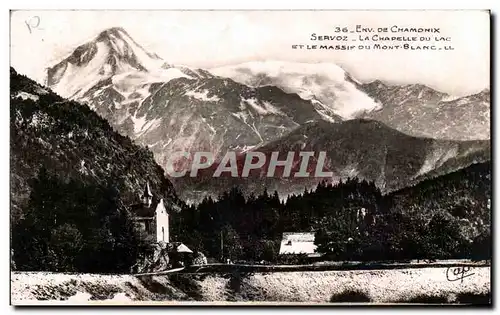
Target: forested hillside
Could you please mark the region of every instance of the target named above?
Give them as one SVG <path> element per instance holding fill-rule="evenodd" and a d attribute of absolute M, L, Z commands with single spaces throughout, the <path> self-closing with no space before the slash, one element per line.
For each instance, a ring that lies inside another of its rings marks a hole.
<path fill-rule="evenodd" d="M 277 194 L 265 191 L 262 195 L 246 198 L 237 187 L 220 196 L 218 200 L 207 198 L 197 206 L 193 206 L 179 214 L 174 215 L 176 234 L 189 239 L 188 243 L 195 248 L 206 252 L 209 256 L 218 258 L 222 256 L 234 259 L 278 261 L 279 241 L 283 232 L 315 231 L 318 250 L 332 260 L 365 260 L 473 258 L 490 258 L 491 163 L 480 163 L 447 175 L 427 180 L 415 186 L 385 195 L 372 183 L 353 179 L 333 185 L 322 182 L 314 190 L 291 196 L 285 201 L 280 201 Z M 223 237 L 223 254 L 219 245 Z"/>

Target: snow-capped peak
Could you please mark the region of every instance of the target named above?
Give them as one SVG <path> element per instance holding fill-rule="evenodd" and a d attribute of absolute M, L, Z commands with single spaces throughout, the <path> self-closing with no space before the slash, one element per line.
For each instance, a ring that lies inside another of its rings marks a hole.
<path fill-rule="evenodd" d="M 96 40 L 105 43 L 109 49 L 109 53 L 114 57 L 129 64 L 131 66 L 139 70 L 149 71 L 159 69 L 164 62 L 158 55 L 149 53 L 141 46 L 133 40 L 130 36 L 124 29 L 118 27 L 113 28 L 101 32 Z"/>
<path fill-rule="evenodd" d="M 190 77 L 181 71 L 161 68 L 165 61 L 158 56 L 147 51 L 130 37 L 128 33 L 121 28 L 111 28 L 101 32 L 90 41 L 77 47 L 72 54 L 57 64 L 47 69 L 47 82 L 58 94 L 70 98 L 79 98 L 94 85 L 101 81 L 115 77 L 125 78 L 133 72 L 135 78 L 140 75 L 142 81 L 146 82 L 157 81 L 163 81 L 179 77 Z"/>

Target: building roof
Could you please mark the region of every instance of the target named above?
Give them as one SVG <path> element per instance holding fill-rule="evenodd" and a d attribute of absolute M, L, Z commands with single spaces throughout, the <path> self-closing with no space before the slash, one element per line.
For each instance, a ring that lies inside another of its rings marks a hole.
<path fill-rule="evenodd" d="M 181 243 L 181 244 L 177 246 L 176 251 L 176 252 L 183 253 L 193 253 L 187 246 Z"/>
<path fill-rule="evenodd" d="M 177 242 L 173 241 L 175 242 L 165 243 L 165 245 L 168 250 L 168 252 L 177 253 L 193 253 L 193 251 L 186 246 L 186 245 L 181 242 Z"/>
<path fill-rule="evenodd" d="M 142 197 L 151 197 L 153 196 L 149 185 L 149 182 L 146 182 L 146 185 L 145 185 Z"/>
<path fill-rule="evenodd" d="M 315 236 L 314 232 L 284 232 L 281 243 L 280 248 L 279 254 L 306 254 L 309 256 L 316 256 L 315 250 L 317 246 L 314 244 Z"/>

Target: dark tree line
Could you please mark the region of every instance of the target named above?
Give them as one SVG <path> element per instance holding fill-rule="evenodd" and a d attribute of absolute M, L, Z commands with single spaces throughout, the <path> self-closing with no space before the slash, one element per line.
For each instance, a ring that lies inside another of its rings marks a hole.
<path fill-rule="evenodd" d="M 383 196 L 373 183 L 352 179 L 335 184 L 322 182 L 314 190 L 291 196 L 281 201 L 277 192 L 245 197 L 237 187 L 216 199 L 207 198 L 197 206 L 186 206 L 179 214 L 172 213 L 171 225 L 173 240 L 179 240 L 215 259 L 228 258 L 232 260 L 261 261 L 285 263 L 291 258 L 278 256 L 282 232 L 315 231 L 317 249 L 327 260 L 389 260 L 462 258 L 491 259 L 490 213 L 491 185 L 490 164 L 478 164 L 457 172 L 423 182 L 416 186 Z M 23 209 L 23 218 L 12 225 L 13 258 L 17 270 L 75 271 L 82 272 L 128 272 L 146 246 L 136 230 L 126 207 L 119 198 L 120 177 L 113 178 L 102 185 L 92 184 L 69 178 L 62 178 L 42 168 L 31 184 L 31 192 L 28 204 Z"/>
<path fill-rule="evenodd" d="M 65 180 L 48 172 L 43 167 L 37 178 L 33 179 L 32 190 L 28 204 L 23 211 L 25 217 L 12 225 L 12 238 L 13 258 L 17 270 L 34 270 L 76 272 L 107 272 L 111 273 L 128 272 L 130 267 L 135 263 L 139 253 L 143 250 L 141 240 L 126 209 L 119 199 L 119 193 L 114 184 L 99 186 L 72 179 Z"/>
<path fill-rule="evenodd" d="M 220 196 L 217 200 L 207 197 L 199 204 L 188 207 L 179 214 L 174 215 L 171 225 L 175 236 L 186 243 L 216 259 L 225 258 L 250 261 L 263 260 L 276 262 L 282 259 L 278 254 L 282 232 L 294 232 L 315 231 L 317 251 L 325 255 L 325 259 L 340 260 L 392 260 L 470 258 L 485 259 L 491 258 L 490 213 L 491 186 L 490 163 L 473 165 L 460 171 L 425 181 L 415 186 L 383 196 L 375 184 L 353 178 L 336 184 L 323 182 L 311 191 L 305 190 L 302 194 L 290 196 L 282 202 L 275 191 L 272 195 L 266 191 L 260 196 L 251 195 L 247 197 L 236 187 Z"/>

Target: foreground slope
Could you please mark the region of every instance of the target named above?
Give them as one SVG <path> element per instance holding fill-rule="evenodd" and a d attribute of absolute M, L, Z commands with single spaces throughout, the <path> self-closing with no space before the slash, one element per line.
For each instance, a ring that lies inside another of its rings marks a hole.
<path fill-rule="evenodd" d="M 163 305 L 167 303 L 194 302 L 217 302 L 304 303 L 386 303 L 475 303 L 490 304 L 491 291 L 490 267 L 476 267 L 474 276 L 464 279 L 463 284 L 459 281 L 451 282 L 446 279 L 446 268 L 430 268 L 416 269 L 372 270 L 309 272 L 287 272 L 240 274 L 202 274 L 136 277 L 124 275 L 114 275 L 26 273 L 12 273 L 12 300 L 14 305 L 21 305 L 45 302 L 67 304 L 75 304 L 104 303 L 109 304 L 142 303 Z"/>

